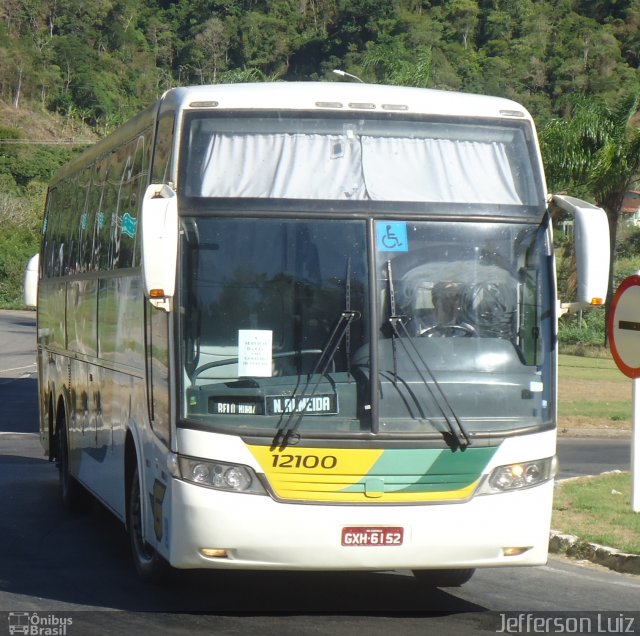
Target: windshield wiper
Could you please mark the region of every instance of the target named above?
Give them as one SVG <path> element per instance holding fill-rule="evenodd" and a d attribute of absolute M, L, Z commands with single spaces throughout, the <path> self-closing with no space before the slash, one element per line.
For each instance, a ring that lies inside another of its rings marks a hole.
<path fill-rule="evenodd" d="M 292 408 L 287 419 L 279 425 L 272 443 L 272 449 L 279 446 L 281 451 L 285 448 L 299 427 L 303 417 L 313 398 L 335 355 L 340 343 L 352 322 L 359 319 L 361 315 L 358 311 L 344 309 L 341 314 L 322 351 L 303 388 L 299 394 L 293 393 L 290 399 Z M 295 408 L 299 404 L 305 404 L 305 408 L 299 409 Z M 313 380 L 313 385 L 309 391 Z"/>
<path fill-rule="evenodd" d="M 390 310 L 389 322 L 392 328 L 392 340 L 393 372 L 394 378 L 398 378 L 397 369 L 396 339 L 401 345 L 405 354 L 413 366 L 443 417 L 450 432 L 460 447 L 464 449 L 472 443 L 469 433 L 458 417 L 431 369 L 417 347 L 407 329 L 402 316 L 396 313 L 395 292 L 394 288 L 391 261 L 387 260 L 388 287 Z M 407 340 L 411 344 L 412 353 L 406 345 Z M 429 380 L 425 377 L 420 365 L 427 373 Z M 405 337 L 401 338 L 401 330 Z"/>

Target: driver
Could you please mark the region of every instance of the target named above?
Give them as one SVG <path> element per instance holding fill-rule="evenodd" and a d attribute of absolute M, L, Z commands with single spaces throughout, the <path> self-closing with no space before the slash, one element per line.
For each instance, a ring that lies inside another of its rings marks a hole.
<path fill-rule="evenodd" d="M 452 282 L 441 282 L 434 285 L 431 292 L 433 305 L 435 310 L 436 324 L 422 331 L 420 335 L 433 336 L 474 336 L 478 334 L 475 327 L 464 319 L 464 314 L 462 307 L 466 286 Z"/>
<path fill-rule="evenodd" d="M 460 286 L 452 282 L 439 282 L 434 285 L 431 291 L 432 301 L 436 312 L 437 324 L 444 325 L 455 324 L 458 313 L 460 310 Z"/>

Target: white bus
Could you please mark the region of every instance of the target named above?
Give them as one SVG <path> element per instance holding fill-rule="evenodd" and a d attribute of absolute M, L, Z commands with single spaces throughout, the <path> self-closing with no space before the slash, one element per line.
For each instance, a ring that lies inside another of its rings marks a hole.
<path fill-rule="evenodd" d="M 533 121 L 521 105 L 503 99 L 430 90 L 348 83 L 271 83 L 178 88 L 57 172 L 48 191 L 40 255 L 38 297 L 38 356 L 41 441 L 48 456 L 59 465 L 62 499 L 72 508 L 88 490 L 128 526 L 137 572 L 152 581 L 173 568 L 349 570 L 409 569 L 432 585 L 464 583 L 476 568 L 543 564 L 547 558 L 556 447 L 556 293 L 549 203 Z M 555 198 L 562 208 L 576 212 L 581 303 L 598 302 L 605 294 L 609 255 L 606 219 L 602 210 L 566 197 Z"/>

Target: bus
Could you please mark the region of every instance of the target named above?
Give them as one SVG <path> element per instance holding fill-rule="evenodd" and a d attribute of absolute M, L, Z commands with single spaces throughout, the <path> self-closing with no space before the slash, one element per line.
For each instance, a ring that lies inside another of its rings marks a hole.
<path fill-rule="evenodd" d="M 37 291 L 37 355 L 41 441 L 46 455 L 58 465 L 62 501 L 71 510 L 92 494 L 128 527 L 135 570 L 149 582 L 161 579 L 174 569 L 409 570 L 428 585 L 461 585 L 479 568 L 546 563 L 556 458 L 557 314 L 551 215 L 552 205 L 574 214 L 580 306 L 602 303 L 606 290 L 609 255 L 608 227 L 603 210 L 568 196 L 548 196 L 533 119 L 522 106 L 506 99 L 423 89 L 337 82 L 282 83 L 182 87 L 169 90 L 154 104 L 60 169 L 49 185 L 44 216 Z"/>

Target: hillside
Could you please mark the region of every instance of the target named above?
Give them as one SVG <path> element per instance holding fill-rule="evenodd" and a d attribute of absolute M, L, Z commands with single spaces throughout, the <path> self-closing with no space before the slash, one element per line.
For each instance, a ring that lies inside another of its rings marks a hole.
<path fill-rule="evenodd" d="M 7 104 L 60 114 L 71 120 L 82 120 L 101 134 L 157 98 L 166 88 L 177 85 L 262 80 L 333 80 L 332 68 L 343 68 L 366 81 L 405 84 L 503 95 L 524 103 L 541 123 L 566 112 L 565 96 L 574 93 L 603 96 L 611 102 L 639 86 L 640 36 L 640 0 L 322 0 L 200 0 L 104 0 L 95 3 L 76 0 L 6 0 L 0 6 L 0 98 Z"/>
<path fill-rule="evenodd" d="M 52 144 L 88 141 L 93 142 L 99 138 L 91 128 L 80 121 L 66 118 L 54 112 L 34 108 L 30 105 L 23 106 L 18 109 L 0 99 L 0 128 L 13 130 L 19 139 L 32 142 L 39 142 L 47 144 Z"/>

